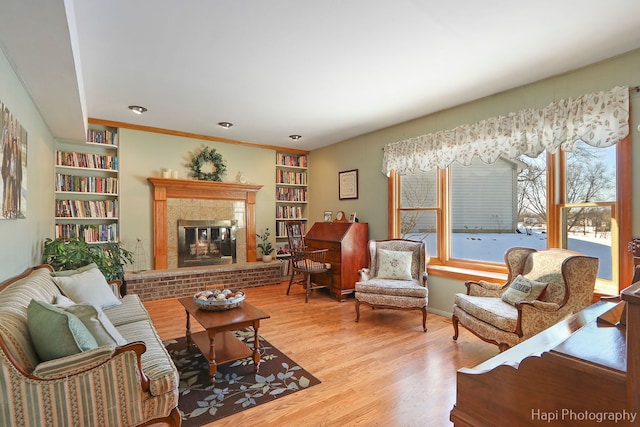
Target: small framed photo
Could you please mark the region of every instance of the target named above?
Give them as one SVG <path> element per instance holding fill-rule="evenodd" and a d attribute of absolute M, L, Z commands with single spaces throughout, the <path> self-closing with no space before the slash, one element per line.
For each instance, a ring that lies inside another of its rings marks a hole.
<path fill-rule="evenodd" d="M 358 169 L 352 170 L 339 172 L 339 200 L 348 199 L 358 199 Z"/>
<path fill-rule="evenodd" d="M 324 222 L 332 222 L 332 216 L 333 212 L 331 211 L 324 211 Z"/>
<path fill-rule="evenodd" d="M 356 221 L 356 212 L 352 212 L 349 217 L 349 222 L 352 223 Z"/>

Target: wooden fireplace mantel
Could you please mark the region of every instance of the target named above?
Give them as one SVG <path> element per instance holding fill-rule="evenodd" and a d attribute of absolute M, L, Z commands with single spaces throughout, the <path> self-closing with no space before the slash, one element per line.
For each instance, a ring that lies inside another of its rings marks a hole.
<path fill-rule="evenodd" d="M 183 179 L 173 179 L 149 177 L 148 181 L 153 185 L 153 223 L 154 227 L 153 238 L 154 269 L 167 269 L 168 263 L 167 236 L 167 199 L 172 198 L 223 200 L 245 200 L 246 248 L 246 257 L 248 262 L 256 261 L 255 193 L 262 188 L 262 185 L 232 183 Z"/>

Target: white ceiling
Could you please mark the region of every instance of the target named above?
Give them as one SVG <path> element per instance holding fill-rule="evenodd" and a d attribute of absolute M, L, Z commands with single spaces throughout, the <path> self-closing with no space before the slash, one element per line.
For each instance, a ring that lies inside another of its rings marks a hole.
<path fill-rule="evenodd" d="M 445 1 L 439 0 L 191 0 L 184 2 L 172 0 L 0 0 L 0 45 L 26 85 L 55 136 L 65 138 L 82 136 L 85 117 L 102 119 L 270 145 L 311 150 L 618 55 L 640 47 L 640 3 L 636 0 L 539 0 L 527 2 L 508 0 Z M 149 108 L 143 116 L 135 116 L 126 107 L 133 104 Z M 216 124 L 223 120 L 235 125 L 226 131 Z M 297 143 L 287 138 L 291 134 L 303 135 Z"/>

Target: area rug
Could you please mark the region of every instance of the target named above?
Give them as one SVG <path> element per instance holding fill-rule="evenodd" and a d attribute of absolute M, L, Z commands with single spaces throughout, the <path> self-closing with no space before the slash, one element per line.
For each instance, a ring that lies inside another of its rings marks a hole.
<path fill-rule="evenodd" d="M 179 399 L 178 405 L 182 418 L 182 427 L 196 427 L 212 422 L 241 411 L 288 395 L 320 383 L 318 379 L 305 370 L 260 336 L 260 347 L 261 361 L 258 374 L 254 372 L 254 364 L 252 358 L 241 359 L 218 367 L 215 384 L 211 384 L 206 360 L 194 345 L 187 347 L 185 337 L 165 341 L 165 345 L 171 356 L 180 374 Z M 239 340 L 250 343 L 249 347 L 253 349 L 253 331 L 247 330 L 234 331 Z"/>

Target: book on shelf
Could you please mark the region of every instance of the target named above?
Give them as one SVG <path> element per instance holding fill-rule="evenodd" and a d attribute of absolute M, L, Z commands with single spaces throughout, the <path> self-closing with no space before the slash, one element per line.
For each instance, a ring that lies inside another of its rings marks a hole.
<path fill-rule="evenodd" d="M 118 218 L 118 200 L 56 200 L 56 207 L 55 216 L 59 218 Z"/>
<path fill-rule="evenodd" d="M 66 239 L 73 238 L 78 238 L 83 240 L 88 243 L 105 243 L 118 240 L 118 234 L 119 228 L 117 223 L 113 223 L 111 224 L 100 224 L 96 225 L 76 224 L 56 224 L 55 231 L 55 236 Z"/>
<path fill-rule="evenodd" d="M 303 218 L 302 212 L 302 208 L 299 206 L 283 206 L 276 206 L 276 219 L 299 219 Z"/>
<path fill-rule="evenodd" d="M 280 237 L 282 238 L 287 237 L 286 223 L 286 219 L 285 221 L 278 221 L 276 224 L 276 237 Z M 306 233 L 306 223 L 302 222 L 300 229 L 302 234 L 305 235 Z"/>
<path fill-rule="evenodd" d="M 117 133 L 110 130 L 103 130 L 89 129 L 87 133 L 87 142 L 98 144 L 112 145 L 117 146 Z"/>
<path fill-rule="evenodd" d="M 306 155 L 295 155 L 283 153 L 277 153 L 277 165 L 281 166 L 298 167 L 303 167 L 303 168 L 307 167 L 307 162 Z"/>
<path fill-rule="evenodd" d="M 281 187 L 276 188 L 276 201 L 293 202 L 307 202 L 307 188 L 297 188 Z"/>
<path fill-rule="evenodd" d="M 302 185 L 307 185 L 307 176 L 306 172 L 299 172 L 283 170 L 277 170 L 276 181 L 277 184 Z"/>
<path fill-rule="evenodd" d="M 99 193 L 115 195 L 118 193 L 118 179 L 113 177 L 78 176 L 56 173 L 55 190 L 61 192 L 76 192 Z"/>
<path fill-rule="evenodd" d="M 118 161 L 117 156 L 72 152 L 57 151 L 56 156 L 56 165 L 59 166 L 100 169 L 118 171 Z"/>

